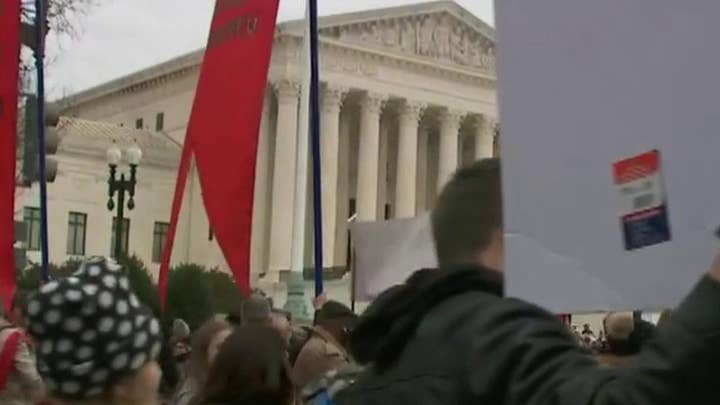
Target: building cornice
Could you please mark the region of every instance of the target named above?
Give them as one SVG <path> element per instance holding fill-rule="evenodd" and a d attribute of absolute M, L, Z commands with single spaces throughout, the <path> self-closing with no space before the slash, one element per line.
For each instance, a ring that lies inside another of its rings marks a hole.
<path fill-rule="evenodd" d="M 194 73 L 199 71 L 200 65 L 199 63 L 191 66 L 181 68 L 175 71 L 138 83 L 122 88 L 118 92 L 121 94 L 129 94 L 161 86 L 167 83 Z"/>
<path fill-rule="evenodd" d="M 450 0 L 443 0 L 423 3 L 354 12 L 320 17 L 318 23 L 320 29 L 328 28 L 343 25 L 375 22 L 379 20 L 413 17 L 420 15 L 447 12 L 469 25 L 490 40 L 495 41 L 495 29 L 454 1 Z M 304 20 L 293 20 L 278 24 L 279 32 L 288 32 L 302 30 L 304 26 Z"/>
<path fill-rule="evenodd" d="M 104 97 L 119 94 L 126 94 L 158 86 L 170 81 L 184 77 L 198 70 L 204 54 L 204 48 L 145 69 L 86 90 L 57 101 L 64 110 Z"/>

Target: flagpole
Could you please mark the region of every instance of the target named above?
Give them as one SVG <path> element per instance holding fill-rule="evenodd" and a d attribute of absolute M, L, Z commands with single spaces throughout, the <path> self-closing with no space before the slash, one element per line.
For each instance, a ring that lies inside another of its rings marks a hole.
<path fill-rule="evenodd" d="M 303 51 L 305 67 L 303 71 L 297 140 L 293 216 L 291 255 L 291 270 L 288 285 L 287 299 L 285 307 L 295 318 L 304 319 L 309 319 L 309 315 L 305 301 L 304 278 L 303 280 L 304 262 L 306 212 L 308 165 L 309 143 L 309 121 L 311 76 L 310 37 L 311 31 L 308 23 L 310 15 L 310 2 L 306 6 L 305 30 L 303 44 Z"/>
<path fill-rule="evenodd" d="M 35 5 L 36 9 L 35 18 L 36 39 L 35 58 L 37 74 L 37 100 L 38 142 L 38 170 L 40 193 L 41 241 L 41 272 L 43 281 L 49 281 L 49 264 L 47 194 L 45 142 L 45 89 L 44 80 L 45 20 L 46 12 L 45 8 L 46 4 L 45 0 L 36 0 Z"/>
<path fill-rule="evenodd" d="M 324 266 L 323 253 L 322 212 L 321 154 L 320 137 L 320 104 L 319 95 L 320 89 L 319 76 L 318 19 L 317 0 L 310 0 L 309 15 L 310 39 L 311 80 L 310 89 L 311 95 L 310 99 L 312 143 L 313 165 L 313 191 L 314 225 L 314 263 L 315 297 L 320 296 L 323 292 L 323 270 Z"/>

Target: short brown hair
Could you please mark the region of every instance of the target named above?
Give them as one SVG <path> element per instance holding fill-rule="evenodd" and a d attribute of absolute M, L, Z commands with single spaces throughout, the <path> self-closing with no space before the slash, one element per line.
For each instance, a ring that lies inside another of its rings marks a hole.
<path fill-rule="evenodd" d="M 479 160 L 470 166 L 458 170 L 441 193 L 432 214 L 432 226 L 438 261 L 441 268 L 471 263 L 478 253 L 488 246 L 493 232 L 502 226 L 502 202 L 499 158 Z"/>
<path fill-rule="evenodd" d="M 231 325 L 227 322 L 219 320 L 209 320 L 193 333 L 191 340 L 191 345 L 192 351 L 190 357 L 190 366 L 189 371 L 197 383 L 204 384 L 211 365 L 208 358 L 208 349 L 213 339 L 221 332 L 231 329 Z"/>
<path fill-rule="evenodd" d="M 287 347 L 282 337 L 270 327 L 256 324 L 239 326 L 222 345 L 215 362 L 211 367 L 209 375 L 201 392 L 195 400 L 197 404 L 214 403 L 252 404 L 283 405 L 292 403 L 295 394 L 295 390 L 290 375 L 290 369 L 286 353 Z"/>

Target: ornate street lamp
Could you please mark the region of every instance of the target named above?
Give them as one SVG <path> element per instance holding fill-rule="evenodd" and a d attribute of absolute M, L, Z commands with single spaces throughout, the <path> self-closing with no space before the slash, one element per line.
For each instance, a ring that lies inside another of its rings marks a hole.
<path fill-rule="evenodd" d="M 107 150 L 106 155 L 110 173 L 108 181 L 108 190 L 109 199 L 107 205 L 110 212 L 117 208 L 116 222 L 114 231 L 115 235 L 114 258 L 119 259 L 123 253 L 123 240 L 122 236 L 124 223 L 125 193 L 129 194 L 127 205 L 128 210 L 133 210 L 135 206 L 134 198 L 135 192 L 137 169 L 142 158 L 142 151 L 135 141 L 125 152 L 125 157 L 130 169 L 130 176 L 127 180 L 125 173 L 121 173 L 119 179 L 117 177 L 117 169 L 122 160 L 123 153 L 113 141 L 113 145 Z M 117 206 L 114 199 L 117 193 Z"/>

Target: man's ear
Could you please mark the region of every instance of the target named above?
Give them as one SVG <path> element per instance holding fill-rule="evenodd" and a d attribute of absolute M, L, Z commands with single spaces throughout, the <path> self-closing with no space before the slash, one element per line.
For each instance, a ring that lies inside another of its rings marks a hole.
<path fill-rule="evenodd" d="M 498 242 L 501 246 L 504 246 L 504 232 L 503 228 L 496 228 L 492 233 L 492 237 L 494 241 Z"/>
<path fill-rule="evenodd" d="M 496 242 L 498 247 L 499 256 L 498 260 L 499 264 L 499 270 L 504 271 L 505 250 L 505 246 L 504 242 L 505 234 L 504 230 L 501 226 L 493 231 L 493 238 L 496 238 Z"/>
<path fill-rule="evenodd" d="M 502 228 L 497 228 L 492 231 L 488 245 L 485 250 L 480 253 L 478 257 L 479 263 L 488 268 L 499 271 L 504 271 L 504 232 Z"/>

